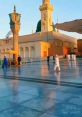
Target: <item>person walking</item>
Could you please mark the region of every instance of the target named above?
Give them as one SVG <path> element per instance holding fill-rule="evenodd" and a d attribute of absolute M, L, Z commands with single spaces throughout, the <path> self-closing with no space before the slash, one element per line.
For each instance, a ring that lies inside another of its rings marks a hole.
<path fill-rule="evenodd" d="M 54 71 L 59 72 L 60 72 L 60 68 L 59 59 L 58 55 L 56 55 L 55 60 Z"/>
<path fill-rule="evenodd" d="M 7 60 L 6 56 L 4 56 L 2 67 L 3 69 L 6 68 L 7 70 L 8 66 L 8 58 Z"/>
<path fill-rule="evenodd" d="M 67 55 L 67 60 L 70 61 L 71 59 L 70 54 Z"/>
<path fill-rule="evenodd" d="M 49 66 L 49 58 L 51 57 L 47 56 L 47 62 Z"/>
<path fill-rule="evenodd" d="M 18 65 L 20 65 L 21 59 L 20 55 L 19 57 L 18 55 Z"/>

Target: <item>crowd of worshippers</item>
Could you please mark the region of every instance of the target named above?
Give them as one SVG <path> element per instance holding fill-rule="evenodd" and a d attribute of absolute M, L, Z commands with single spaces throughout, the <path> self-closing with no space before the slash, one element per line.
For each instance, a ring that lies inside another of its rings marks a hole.
<path fill-rule="evenodd" d="M 54 56 L 53 57 L 53 62 L 55 63 L 54 66 L 54 71 L 56 72 L 60 72 L 60 66 L 59 57 L 60 56 L 56 55 Z M 76 61 L 76 55 L 74 54 L 68 54 L 66 57 L 68 61 Z M 49 66 L 50 56 L 47 56 L 47 62 Z"/>
<path fill-rule="evenodd" d="M 60 72 L 60 66 L 59 57 L 60 56 L 56 55 L 54 56 L 53 57 L 53 62 L 55 63 L 54 66 L 54 71 L 59 72 Z M 10 60 L 5 56 L 4 55 L 3 64 L 2 62 L 2 66 L 3 70 L 5 67 L 7 69 L 9 66 L 10 68 Z M 70 60 L 76 61 L 76 55 L 74 54 L 68 54 L 66 57 L 68 61 L 72 61 Z M 20 67 L 21 62 L 21 58 L 22 57 L 18 56 L 17 61 L 17 62 Z M 47 62 L 49 66 L 50 56 L 47 56 Z"/>

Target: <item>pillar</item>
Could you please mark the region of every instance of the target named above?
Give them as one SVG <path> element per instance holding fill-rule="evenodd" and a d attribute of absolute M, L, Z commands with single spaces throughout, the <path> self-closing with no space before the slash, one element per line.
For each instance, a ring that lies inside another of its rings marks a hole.
<path fill-rule="evenodd" d="M 9 14 L 10 20 L 10 28 L 13 34 L 13 60 L 15 64 L 18 64 L 18 61 L 17 61 L 19 53 L 19 37 L 20 23 L 20 19 L 21 15 L 17 13 L 16 12 L 16 8 L 14 5 L 14 9 L 13 13 L 11 13 Z"/>

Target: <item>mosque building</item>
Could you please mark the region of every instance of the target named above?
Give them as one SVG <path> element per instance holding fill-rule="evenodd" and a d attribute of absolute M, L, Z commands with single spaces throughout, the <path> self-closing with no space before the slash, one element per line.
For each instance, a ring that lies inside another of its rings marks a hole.
<path fill-rule="evenodd" d="M 73 48 L 77 48 L 77 39 L 74 38 L 61 33 L 55 29 L 53 21 L 53 14 L 54 8 L 50 1 L 51 0 L 42 0 L 42 4 L 39 9 L 40 9 L 41 15 L 41 19 L 38 23 L 37 25 L 36 32 L 32 34 L 27 35 L 19 36 L 19 54 L 22 58 L 27 59 L 31 59 L 35 60 L 40 59 L 44 59 L 48 57 L 46 56 L 55 56 L 57 54 L 63 56 L 67 55 L 69 53 L 75 49 Z M 2 59 L 5 53 L 8 57 L 12 58 L 12 54 L 10 53 L 8 53 L 8 51 L 12 51 L 13 49 L 13 39 L 12 37 L 8 39 L 7 38 L 3 39 L 0 40 L 0 56 Z"/>

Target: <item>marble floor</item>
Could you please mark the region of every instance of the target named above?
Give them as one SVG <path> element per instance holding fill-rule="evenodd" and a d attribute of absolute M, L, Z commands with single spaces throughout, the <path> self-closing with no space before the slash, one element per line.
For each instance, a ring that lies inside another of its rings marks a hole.
<path fill-rule="evenodd" d="M 12 80 L 1 78 L 0 81 L 0 117 L 82 117 L 82 88 L 71 87 L 55 85 L 48 84 L 42 83 L 34 83 L 25 81 L 17 80 Z"/>
<path fill-rule="evenodd" d="M 65 60 L 62 60 L 60 61 L 61 71 L 60 73 L 55 73 L 53 69 L 54 67 L 54 63 L 52 62 L 51 61 L 49 67 L 46 62 L 47 61 L 34 63 L 29 63 L 26 65 L 24 65 L 19 68 L 10 68 L 5 71 L 5 70 L 0 69 L 0 117 L 82 117 L 82 61 L 81 59 L 76 61 L 76 65 L 74 62 L 70 61 L 71 66 L 70 64 L 69 66 L 69 62 Z"/>

